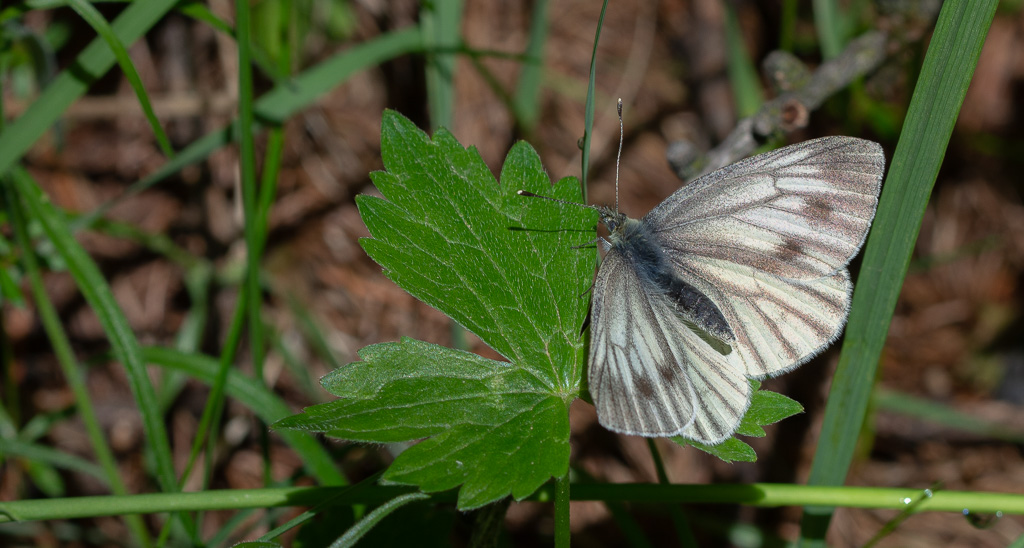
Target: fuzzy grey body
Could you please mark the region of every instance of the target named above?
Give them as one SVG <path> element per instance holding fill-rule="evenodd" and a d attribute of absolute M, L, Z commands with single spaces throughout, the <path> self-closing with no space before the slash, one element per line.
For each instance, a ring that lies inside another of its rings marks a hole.
<path fill-rule="evenodd" d="M 599 210 L 602 222 L 609 229 L 610 252 L 621 253 L 625 262 L 635 270 L 638 278 L 656 288 L 674 303 L 680 315 L 714 338 L 726 343 L 734 340 L 734 336 L 728 323 L 721 311 L 706 295 L 675 273 L 657 236 L 643 220 L 632 219 L 623 214 L 602 206 Z"/>

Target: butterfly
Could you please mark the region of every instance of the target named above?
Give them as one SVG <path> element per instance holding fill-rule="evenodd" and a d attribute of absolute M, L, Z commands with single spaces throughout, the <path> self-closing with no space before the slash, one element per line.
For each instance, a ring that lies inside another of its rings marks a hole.
<path fill-rule="evenodd" d="M 849 312 L 852 285 L 847 265 L 862 246 L 876 210 L 885 160 L 879 144 L 854 137 L 823 137 L 751 157 L 708 174 L 682 187 L 638 221 L 608 207 L 593 206 L 610 233 L 593 288 L 588 383 L 601 425 L 615 432 L 648 437 L 680 436 L 712 446 L 734 435 L 752 399 L 749 378 L 760 379 L 789 371 L 811 359 L 838 338 Z"/>

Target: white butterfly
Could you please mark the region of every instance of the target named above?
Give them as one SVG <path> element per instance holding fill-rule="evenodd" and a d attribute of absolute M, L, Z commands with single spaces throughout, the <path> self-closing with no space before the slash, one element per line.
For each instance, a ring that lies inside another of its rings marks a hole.
<path fill-rule="evenodd" d="M 652 437 L 682 436 L 705 444 L 716 444 L 733 435 L 749 405 L 752 392 L 747 378 L 762 378 L 783 373 L 807 361 L 837 339 L 848 315 L 852 286 L 846 265 L 861 247 L 875 213 L 884 167 L 884 155 L 878 143 L 850 137 L 828 137 L 808 141 L 749 158 L 704 176 L 680 189 L 638 221 L 605 207 L 596 208 L 610 233 L 607 253 L 597 273 L 592 300 L 589 387 L 602 426 L 619 433 Z"/>

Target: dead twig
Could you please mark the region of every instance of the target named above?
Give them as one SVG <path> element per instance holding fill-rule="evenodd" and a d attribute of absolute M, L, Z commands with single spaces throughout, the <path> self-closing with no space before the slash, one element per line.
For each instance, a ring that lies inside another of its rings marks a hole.
<path fill-rule="evenodd" d="M 687 181 L 745 158 L 768 139 L 806 126 L 811 112 L 819 107 L 830 96 L 849 85 L 852 81 L 875 70 L 884 61 L 887 44 L 887 33 L 873 30 L 851 42 L 839 57 L 824 63 L 812 74 L 803 63 L 788 53 L 776 51 L 768 55 L 763 64 L 763 69 L 771 82 L 782 92 L 774 99 L 765 103 L 756 114 L 739 122 L 734 130 L 715 148 L 702 155 L 689 141 L 677 141 L 670 144 L 666 154 L 670 164 L 680 178 Z"/>

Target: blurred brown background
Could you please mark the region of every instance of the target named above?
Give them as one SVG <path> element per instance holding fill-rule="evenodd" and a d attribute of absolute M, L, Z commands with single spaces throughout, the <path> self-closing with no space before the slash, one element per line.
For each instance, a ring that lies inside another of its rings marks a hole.
<path fill-rule="evenodd" d="M 1024 14 L 1020 2 L 1004 4 L 996 16 L 928 210 L 881 365 L 879 385 L 1024 432 L 1024 338 L 1021 319 L 1024 221 L 1020 176 L 1024 162 Z M 382 168 L 379 153 L 381 111 L 391 107 L 429 128 L 422 59 L 410 55 L 358 74 L 287 123 L 286 149 L 266 254 L 266 319 L 280 339 L 264 365 L 267 382 L 299 409 L 328 395 L 286 365 L 294 359 L 314 381 L 333 367 L 316 346 L 315 324 L 338 363 L 347 363 L 365 345 L 405 336 L 452 345 L 452 327 L 446 317 L 396 288 L 362 252 L 357 240 L 368 235 L 354 206 L 354 195 L 374 192 L 367 173 Z M 592 203 L 613 203 L 614 156 L 618 139 L 615 98 L 625 102 L 621 186 L 622 210 L 637 218 L 682 184 L 664 160 L 667 143 L 684 138 L 707 148 L 723 139 L 737 122 L 728 74 L 722 0 L 611 1 L 598 48 L 596 117 L 589 198 Z M 511 144 L 524 137 L 537 149 L 552 178 L 578 174 L 587 77 L 600 2 L 561 0 L 550 4 L 550 33 L 545 50 L 540 123 L 532 134 L 524 134 L 486 80 L 466 56 L 458 59 L 453 133 L 464 146 L 473 145 L 496 174 Z M 29 169 L 56 203 L 70 211 L 89 212 L 165 162 L 121 72 L 113 71 L 95 85 L 27 159 Z M 236 148 L 226 148 L 155 187 L 121 201 L 107 217 L 162 236 L 215 266 L 218 281 L 209 300 L 212 312 L 198 349 L 217 355 L 230 317 L 244 260 Z M 858 485 L 1024 492 L 1023 446 L 888 411 L 882 406 L 873 416 L 847 484 Z M 193 20 L 174 14 L 129 50 L 175 147 L 182 148 L 235 117 L 237 60 L 232 42 Z M 837 348 L 766 386 L 803 402 L 808 412 L 768 428 L 767 438 L 748 440 L 760 454 L 758 463 L 727 465 L 697 451 L 659 442 L 673 482 L 804 482 L 808 473 Z M 79 239 L 102 268 L 141 343 L 170 345 L 191 307 L 180 266 L 131 241 L 92 231 Z M 5 305 L 3 321 L 13 340 L 22 417 L 61 412 L 73 403 L 33 309 Z M 577 401 L 572 413 L 574 462 L 590 474 L 609 482 L 657 481 L 644 439 L 612 435 L 597 425 L 592 406 Z M 331 4 L 344 12 L 342 23 L 318 21 L 301 42 L 299 64 L 305 68 L 348 46 L 416 22 L 418 3 L 365 1 Z M 931 24 L 892 12 L 882 3 L 870 6 L 863 30 L 880 27 L 909 37 L 863 86 L 866 96 L 902 119 Z M 141 423 L 119 366 L 100 362 L 89 371 L 89 383 L 132 492 L 151 490 L 141 465 Z M 931 513 L 909 517 L 881 546 L 1004 546 L 1024 533 L 1024 519 L 1006 516 L 983 530 L 958 515 Z M 213 488 L 262 487 L 261 426 L 245 409 L 229 405 Z M 468 47 L 518 53 L 526 46 L 530 3 L 470 1 L 464 7 L 463 37 Z M 787 137 L 790 142 L 843 132 L 881 141 L 890 158 L 899 133 L 850 106 L 851 96 L 842 92 L 811 115 L 810 127 Z M 66 273 L 54 272 L 46 280 L 81 357 L 95 356 L 107 346 L 98 322 Z M 786 540 L 796 539 L 800 511 L 708 506 L 692 509 L 692 520 L 715 532 L 745 522 Z M 779 45 L 780 2 L 734 2 L 748 53 L 755 63 Z M 205 386 L 189 382 L 170 408 L 169 422 L 178 464 L 184 463 L 207 392 Z M 616 546 L 624 539 L 602 503 L 573 503 L 572 520 L 576 546 Z M 860 546 L 896 515 L 893 511 L 839 510 L 828 537 L 833 546 Z M 551 507 L 543 503 L 513 504 L 506 521 L 514 544 L 550 543 Z M 93 34 L 68 10 L 30 13 L 23 23 L 42 32 L 60 25 L 68 37 L 56 60 L 62 68 Z M 387 465 L 388 452 L 375 446 L 341 450 L 342 466 L 354 480 Z M 820 62 L 809 5 L 801 5 L 794 52 L 812 66 Z M 72 419 L 53 428 L 48 441 L 63 451 L 89 456 L 88 441 Z M 520 65 L 514 60 L 480 57 L 505 90 L 514 90 Z M 290 478 L 302 465 L 283 446 L 272 447 L 273 477 Z M 9 500 L 25 488 L 26 478 L 7 466 L 0 471 L 0 499 Z M 667 515 L 641 508 L 633 513 L 657 537 L 672 530 Z M 103 494 L 94 480 L 70 475 L 67 495 Z M 33 97 L 7 86 L 8 116 L 16 116 Z M 232 5 L 214 0 L 212 10 L 230 21 Z M 118 520 L 94 520 L 111 534 L 121 526 Z M 473 350 L 492 353 L 471 338 Z M 118 8 L 102 7 L 110 19 Z"/>

